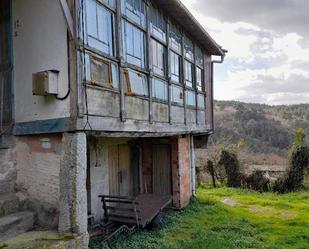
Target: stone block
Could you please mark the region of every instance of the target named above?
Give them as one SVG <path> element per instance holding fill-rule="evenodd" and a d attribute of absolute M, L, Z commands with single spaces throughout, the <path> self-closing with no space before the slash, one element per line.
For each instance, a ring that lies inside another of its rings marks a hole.
<path fill-rule="evenodd" d="M 33 228 L 34 220 L 34 213 L 32 212 L 19 212 L 9 215 L 5 216 L 1 218 L 0 219 L 0 240 L 4 240 L 17 235 L 28 231 L 32 229 Z"/>
<path fill-rule="evenodd" d="M 19 209 L 19 200 L 17 196 L 13 194 L 8 194 L 10 195 L 4 195 L 0 196 L 0 217 L 10 214 L 11 214 L 18 211 Z"/>

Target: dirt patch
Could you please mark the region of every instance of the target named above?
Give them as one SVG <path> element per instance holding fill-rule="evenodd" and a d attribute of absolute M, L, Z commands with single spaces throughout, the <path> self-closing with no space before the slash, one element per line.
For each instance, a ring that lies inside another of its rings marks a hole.
<path fill-rule="evenodd" d="M 224 198 L 221 200 L 221 204 L 222 203 L 226 205 L 231 207 L 235 207 L 235 206 L 239 205 L 239 202 L 234 199 L 230 198 Z"/>
<path fill-rule="evenodd" d="M 296 218 L 297 215 L 293 212 L 289 211 L 281 211 L 280 214 L 281 219 L 292 219 Z"/>
<path fill-rule="evenodd" d="M 251 212 L 254 213 L 261 215 L 272 216 L 276 216 L 282 219 L 292 219 L 296 217 L 296 215 L 294 212 L 290 211 L 279 211 L 273 208 L 267 207 L 255 206 L 253 206 L 247 209 Z"/>
<path fill-rule="evenodd" d="M 259 214 L 264 215 L 276 215 L 277 213 L 277 212 L 274 208 L 266 207 L 256 206 L 252 206 L 247 209 L 250 211 L 250 212 Z"/>

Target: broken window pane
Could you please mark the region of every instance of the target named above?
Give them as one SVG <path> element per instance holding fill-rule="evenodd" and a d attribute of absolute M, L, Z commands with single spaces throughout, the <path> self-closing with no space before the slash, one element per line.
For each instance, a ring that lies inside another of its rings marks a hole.
<path fill-rule="evenodd" d="M 99 0 L 99 1 L 111 6 L 113 8 L 115 8 L 115 1 L 117 0 Z"/>
<path fill-rule="evenodd" d="M 113 36 L 114 17 L 112 12 L 106 9 L 103 5 L 99 4 L 96 0 L 86 0 L 86 17 L 87 37 L 87 41 L 88 45 L 92 47 L 101 51 L 102 52 L 112 56 L 114 55 Z"/>
<path fill-rule="evenodd" d="M 145 33 L 133 25 L 126 21 L 123 21 L 122 29 L 123 35 L 123 45 L 125 60 L 129 63 L 137 66 L 143 68 L 145 67 Z"/>
<path fill-rule="evenodd" d="M 196 97 L 195 92 L 191 91 L 186 91 L 186 104 L 189 106 L 196 106 Z"/>
<path fill-rule="evenodd" d="M 168 100 L 168 87 L 167 83 L 161 80 L 154 78 L 153 77 L 152 87 L 152 91 L 153 97 L 159 99 L 164 100 Z"/>
<path fill-rule="evenodd" d="M 198 47 L 196 47 L 196 64 L 203 68 L 204 64 L 203 54 L 202 49 L 201 49 Z"/>
<path fill-rule="evenodd" d="M 181 34 L 179 30 L 175 25 L 171 25 L 170 28 L 170 47 L 174 50 L 180 54 L 182 49 L 182 38 Z"/>
<path fill-rule="evenodd" d="M 184 69 L 185 83 L 187 86 L 192 88 L 193 86 L 193 64 L 188 61 L 185 61 Z"/>
<path fill-rule="evenodd" d="M 183 88 L 181 87 L 177 87 L 179 86 L 172 85 L 171 88 L 171 100 L 173 103 L 182 104 L 183 106 Z"/>
<path fill-rule="evenodd" d="M 146 75 L 136 72 L 130 69 L 126 69 L 128 70 L 125 70 L 125 83 L 126 93 L 130 95 L 131 94 L 135 94 L 139 95 L 148 96 L 148 84 Z"/>
<path fill-rule="evenodd" d="M 180 56 L 175 53 L 171 51 L 170 53 L 171 73 L 171 80 L 175 82 L 180 82 Z"/>
<path fill-rule="evenodd" d="M 184 42 L 184 47 L 185 57 L 190 60 L 194 60 L 194 46 L 191 40 L 187 37 L 185 37 Z"/>
<path fill-rule="evenodd" d="M 152 60 L 153 72 L 161 76 L 165 76 L 165 50 L 164 46 L 152 39 L 151 41 L 152 53 Z"/>
<path fill-rule="evenodd" d="M 202 94 L 198 94 L 198 107 L 202 109 L 205 109 L 205 96 Z"/>
<path fill-rule="evenodd" d="M 128 18 L 140 25 L 144 27 L 146 22 L 145 19 L 145 6 L 144 1 L 140 0 L 122 0 L 122 13 Z"/>
<path fill-rule="evenodd" d="M 158 9 L 153 6 L 151 8 L 151 31 L 152 35 L 161 40 L 165 42 L 166 42 L 166 22 L 163 15 L 162 14 Z"/>
<path fill-rule="evenodd" d="M 203 70 L 198 67 L 196 69 L 196 84 L 197 90 L 202 91 L 203 89 L 202 85 L 203 81 L 202 79 L 204 78 L 202 76 Z"/>

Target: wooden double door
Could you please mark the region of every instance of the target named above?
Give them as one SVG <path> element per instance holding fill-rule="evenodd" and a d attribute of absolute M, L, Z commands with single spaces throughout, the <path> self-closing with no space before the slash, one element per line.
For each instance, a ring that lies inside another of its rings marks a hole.
<path fill-rule="evenodd" d="M 141 168 L 142 166 L 140 160 L 140 152 L 133 147 L 131 147 L 127 144 L 120 144 L 116 145 L 109 145 L 108 150 L 109 180 L 109 194 L 119 196 L 135 196 L 139 194 L 141 188 L 140 184 L 141 180 L 140 178 L 142 169 Z M 170 145 L 162 144 L 153 144 L 151 147 L 151 152 L 150 154 L 152 166 L 152 191 L 154 194 L 167 195 L 172 195 L 172 181 L 171 158 L 171 150 Z"/>

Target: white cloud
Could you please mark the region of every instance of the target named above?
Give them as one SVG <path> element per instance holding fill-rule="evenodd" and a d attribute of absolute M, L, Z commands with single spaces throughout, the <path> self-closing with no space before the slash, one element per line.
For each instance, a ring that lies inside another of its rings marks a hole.
<path fill-rule="evenodd" d="M 244 0 L 226 1 L 220 0 L 216 1 L 212 0 L 201 1 L 193 0 L 181 0 L 217 42 L 229 51 L 225 63 L 215 67 L 215 98 L 220 99 L 230 99 L 271 104 L 291 104 L 309 102 L 309 47 L 304 37 L 309 33 L 307 29 L 302 28 L 304 19 L 309 20 L 308 15 L 300 11 L 298 17 L 294 14 L 296 10 L 302 10 L 303 6 L 308 6 L 309 1 L 299 0 L 280 0 L 281 6 L 278 5 L 278 0 L 256 0 L 248 2 Z M 288 24 L 281 18 L 289 8 L 290 12 L 286 19 L 297 18 Z M 264 11 L 260 12 L 255 11 L 250 15 L 245 8 L 249 7 Z M 206 16 L 210 13 L 218 13 L 218 19 L 214 15 Z M 295 29 L 297 22 L 301 27 Z M 278 10 L 274 11 L 276 6 L 280 6 Z M 279 27 L 280 21 L 283 27 Z M 229 11 L 234 13 L 225 14 Z M 225 6 L 219 8 L 217 5 Z M 270 21 L 268 26 L 266 20 Z"/>

